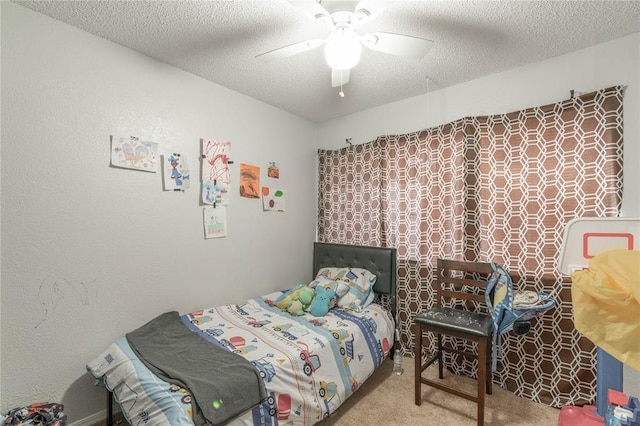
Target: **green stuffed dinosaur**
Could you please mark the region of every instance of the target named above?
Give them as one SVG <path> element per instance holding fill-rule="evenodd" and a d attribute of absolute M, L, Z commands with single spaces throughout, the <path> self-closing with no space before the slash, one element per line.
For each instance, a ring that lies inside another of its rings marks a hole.
<path fill-rule="evenodd" d="M 314 290 L 307 286 L 300 286 L 299 288 L 295 288 L 292 292 L 277 300 L 275 304 L 279 309 L 286 311 L 293 315 L 300 316 L 304 315 L 305 311 L 309 306 L 311 304 L 315 294 Z"/>

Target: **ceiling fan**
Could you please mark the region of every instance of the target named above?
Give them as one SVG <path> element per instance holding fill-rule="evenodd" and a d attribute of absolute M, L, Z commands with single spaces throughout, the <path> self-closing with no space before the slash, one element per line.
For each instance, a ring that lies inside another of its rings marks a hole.
<path fill-rule="evenodd" d="M 324 45 L 325 58 L 332 71 L 332 87 L 341 87 L 349 81 L 350 71 L 359 61 L 363 45 L 369 49 L 400 56 L 412 57 L 418 59 L 424 57 L 434 44 L 431 40 L 406 35 L 384 32 L 377 32 L 360 35 L 358 31 L 361 25 L 373 16 L 371 10 L 366 8 L 366 1 L 314 0 L 289 0 L 292 5 L 303 8 L 305 12 L 310 14 L 327 29 L 328 34 L 325 38 L 307 40 L 279 48 L 257 55 L 256 58 L 266 62 L 292 56 L 315 48 Z M 345 96 L 341 90 L 340 95 Z"/>

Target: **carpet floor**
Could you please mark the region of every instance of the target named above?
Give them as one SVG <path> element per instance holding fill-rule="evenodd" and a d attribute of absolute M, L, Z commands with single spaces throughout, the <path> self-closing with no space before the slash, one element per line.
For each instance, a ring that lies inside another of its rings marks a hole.
<path fill-rule="evenodd" d="M 469 401 L 424 385 L 422 387 L 422 406 L 416 406 L 414 402 L 414 364 L 412 358 L 402 357 L 403 375 L 393 375 L 393 361 L 386 359 L 383 364 L 360 388 L 353 396 L 346 400 L 333 416 L 320 422 L 317 426 L 361 426 L 476 426 L 476 404 Z M 518 397 L 494 384 L 492 394 L 485 397 L 485 426 L 557 426 L 560 410 Z M 453 383 L 468 392 L 475 392 L 476 381 L 466 377 L 457 376 L 445 371 L 444 381 Z M 424 375 L 433 379 L 437 378 L 437 367 L 431 367 L 425 371 Z M 116 416 L 117 424 L 123 424 L 120 416 Z M 101 422 L 93 426 L 102 426 L 107 422 Z"/>
<path fill-rule="evenodd" d="M 404 374 L 397 376 L 392 373 L 393 362 L 389 359 L 369 378 L 353 396 L 346 400 L 333 416 L 320 422 L 317 426 L 328 426 L 332 425 L 347 426 L 364 424 L 386 426 L 417 425 L 432 426 L 476 426 L 476 404 L 472 402 L 424 385 L 422 387 L 422 405 L 417 407 L 414 402 L 414 358 L 403 357 L 402 362 Z M 519 397 L 495 385 L 492 394 L 485 397 L 485 425 L 506 426 L 557 426 L 560 410 Z M 475 392 L 477 382 L 473 379 L 454 375 L 445 371 L 444 381 L 453 383 L 468 392 Z M 435 380 L 437 376 L 437 366 L 432 366 L 422 374 Z"/>

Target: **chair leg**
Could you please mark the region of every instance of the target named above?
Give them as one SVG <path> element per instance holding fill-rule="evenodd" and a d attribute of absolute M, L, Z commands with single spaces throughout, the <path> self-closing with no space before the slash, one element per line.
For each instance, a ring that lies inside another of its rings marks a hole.
<path fill-rule="evenodd" d="M 422 363 L 421 359 L 422 355 L 422 328 L 418 325 L 413 325 L 414 341 L 414 390 L 415 404 L 420 406 L 422 401 L 421 388 Z"/>
<path fill-rule="evenodd" d="M 107 391 L 107 426 L 111 426 L 114 424 L 113 421 L 113 394 L 111 391 Z"/>
<path fill-rule="evenodd" d="M 487 376 L 486 393 L 490 395 L 492 394 L 492 356 L 491 337 L 487 341 L 486 345 L 487 363 L 486 361 L 487 369 Z"/>
<path fill-rule="evenodd" d="M 478 341 L 478 375 L 477 382 L 478 386 L 477 393 L 477 426 L 484 426 L 484 407 L 486 386 L 487 374 L 487 352 L 486 348 L 488 344 L 487 338 L 483 338 Z"/>
<path fill-rule="evenodd" d="M 443 371 L 443 359 L 442 340 L 442 336 L 441 334 L 437 334 L 437 348 L 438 364 L 439 378 L 442 379 L 444 378 Z"/>

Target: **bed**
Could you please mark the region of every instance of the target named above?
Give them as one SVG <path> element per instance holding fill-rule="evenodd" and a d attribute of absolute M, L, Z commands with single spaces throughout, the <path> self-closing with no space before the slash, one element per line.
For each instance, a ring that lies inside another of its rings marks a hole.
<path fill-rule="evenodd" d="M 108 424 L 113 424 L 113 400 L 117 402 L 125 419 L 132 425 L 167 425 L 176 426 L 200 424 L 277 425 L 312 425 L 331 415 L 376 369 L 392 351 L 396 300 L 396 249 L 323 243 L 313 243 L 313 279 L 303 285 L 312 287 L 315 292 L 336 290 L 331 300 L 334 305 L 325 315 L 317 316 L 317 309 L 292 314 L 281 308 L 282 301 L 300 286 L 224 306 L 214 306 L 186 314 L 166 313 L 117 340 L 107 350 L 87 364 L 87 369 L 108 391 Z"/>

